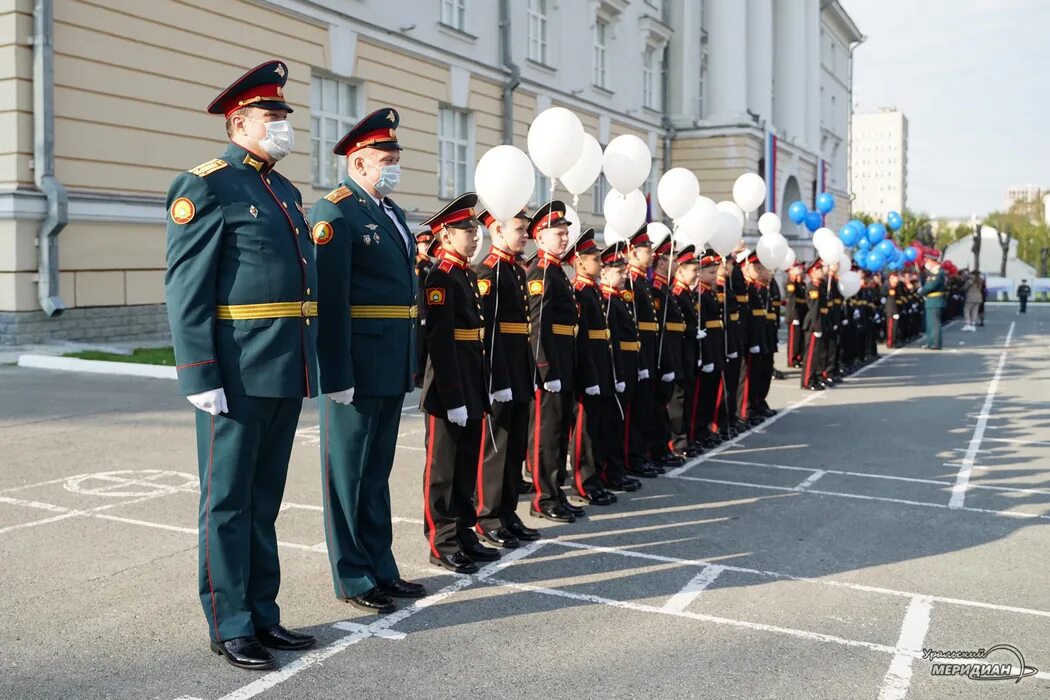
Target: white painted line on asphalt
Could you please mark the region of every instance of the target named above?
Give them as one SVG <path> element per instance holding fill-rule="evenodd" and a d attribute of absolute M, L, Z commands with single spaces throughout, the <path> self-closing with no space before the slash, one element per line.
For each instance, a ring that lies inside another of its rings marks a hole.
<path fill-rule="evenodd" d="M 796 491 L 805 491 L 814 483 L 827 473 L 825 470 L 820 470 L 818 469 L 812 474 L 793 488 Z"/>
<path fill-rule="evenodd" d="M 911 682 L 913 662 L 917 656 L 921 656 L 922 648 L 930 624 L 931 600 L 923 598 L 914 598 L 908 606 L 897 643 L 897 650 L 886 673 L 879 695 L 879 700 L 901 700 L 906 697 Z"/>
<path fill-rule="evenodd" d="M 21 499 L 10 497 L 0 496 L 0 503 L 4 503 L 28 508 L 37 509 L 60 513 L 69 513 L 72 509 L 48 503 L 26 499 Z"/>
<path fill-rule="evenodd" d="M 668 600 L 661 609 L 666 612 L 680 612 L 686 609 L 706 588 L 712 584 L 726 568 L 720 565 L 712 564 L 704 567 L 679 591 Z"/>
<path fill-rule="evenodd" d="M 81 514 L 78 512 L 70 512 L 65 514 L 57 515 L 52 517 L 30 521 L 0 528 L 0 534 L 51 523 L 60 521 L 76 517 Z"/>
<path fill-rule="evenodd" d="M 91 475 L 85 473 L 38 482 L 15 487 L 11 487 L 0 490 L 0 494 L 10 493 L 18 491 L 27 490 L 35 488 L 64 482 L 68 480 L 86 477 Z"/>
<path fill-rule="evenodd" d="M 383 628 L 384 629 L 373 629 L 369 626 L 349 621 L 334 623 L 333 628 L 339 629 L 345 631 L 359 633 L 364 633 L 368 635 L 383 639 L 398 641 L 404 639 L 407 635 L 405 633 Z"/>
<path fill-rule="evenodd" d="M 987 394 L 970 441 L 950 497 L 949 508 L 956 509 L 963 507 L 967 488 L 977 453 L 980 447 L 1007 356 L 1010 343 L 1014 330 L 1016 322 L 1011 322 L 1004 344 L 1004 348 L 1000 355 L 996 369 L 988 387 Z"/>
<path fill-rule="evenodd" d="M 247 700 L 272 689 L 303 671 L 332 657 L 349 647 L 365 639 L 374 636 L 381 630 L 387 630 L 427 608 L 437 604 L 475 583 L 482 582 L 518 560 L 531 554 L 546 542 L 537 541 L 503 555 L 501 560 L 485 566 L 476 575 L 459 577 L 449 585 L 434 593 L 392 613 L 363 628 L 337 640 L 326 646 L 303 654 L 287 665 L 223 696 L 218 700 Z"/>
<path fill-rule="evenodd" d="M 1034 440 L 1011 439 L 995 438 L 985 438 L 984 442 L 996 442 L 1016 444 L 1050 447 L 1050 441 Z"/>

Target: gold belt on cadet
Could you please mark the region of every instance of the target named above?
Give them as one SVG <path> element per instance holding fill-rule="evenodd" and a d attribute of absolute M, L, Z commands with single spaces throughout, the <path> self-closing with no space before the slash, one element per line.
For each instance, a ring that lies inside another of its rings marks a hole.
<path fill-rule="evenodd" d="M 746 303 L 748 300 L 748 296 L 746 295 L 735 295 L 735 297 L 738 303 Z"/>
<path fill-rule="evenodd" d="M 767 312 L 763 309 L 752 309 L 752 313 L 754 317 L 765 317 Z"/>
<path fill-rule="evenodd" d="M 720 320 L 716 320 L 714 321 L 705 321 L 705 328 L 709 329 L 722 328 L 724 323 Z"/>
<path fill-rule="evenodd" d="M 525 322 L 518 323 L 514 322 L 499 322 L 499 332 L 503 334 L 530 335 L 530 324 Z"/>
<path fill-rule="evenodd" d="M 412 319 L 416 318 L 418 314 L 418 310 L 416 306 L 366 305 L 352 305 L 350 309 L 351 318 L 370 319 Z"/>
<path fill-rule="evenodd" d="M 729 315 L 729 320 L 732 321 L 738 321 L 739 319 L 739 314 L 738 312 L 734 312 L 730 314 Z"/>
<path fill-rule="evenodd" d="M 628 352 L 638 352 L 640 349 L 640 341 L 620 341 L 620 347 L 621 351 Z"/>
<path fill-rule="evenodd" d="M 267 319 L 290 318 L 305 318 L 316 317 L 318 312 L 318 303 L 314 301 L 294 302 L 284 302 L 253 304 L 229 305 L 220 305 L 216 307 L 216 315 L 218 319 L 225 320 Z"/>
<path fill-rule="evenodd" d="M 654 332 L 658 332 L 659 328 L 658 323 L 654 322 L 638 322 L 637 327 L 639 331 Z"/>
<path fill-rule="evenodd" d="M 588 340 L 608 340 L 610 337 L 610 331 L 607 329 L 603 330 L 588 330 Z"/>
<path fill-rule="evenodd" d="M 575 336 L 577 332 L 577 326 L 565 324 L 553 324 L 552 328 L 554 335 L 569 336 Z"/>
<path fill-rule="evenodd" d="M 686 324 L 684 323 L 669 322 L 665 324 L 665 330 L 669 332 L 685 332 L 686 328 Z"/>
<path fill-rule="evenodd" d="M 454 339 L 457 341 L 471 342 L 472 341 L 479 341 L 483 340 L 484 334 L 484 328 L 478 328 L 468 329 L 454 328 Z"/>

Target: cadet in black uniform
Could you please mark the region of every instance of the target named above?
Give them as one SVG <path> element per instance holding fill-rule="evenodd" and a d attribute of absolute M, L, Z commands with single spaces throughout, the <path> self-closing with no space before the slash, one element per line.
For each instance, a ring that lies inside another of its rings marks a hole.
<path fill-rule="evenodd" d="M 801 263 L 794 263 L 788 273 L 788 278 L 785 288 L 786 294 L 783 301 L 784 311 L 784 319 L 788 326 L 787 361 L 787 367 L 801 367 L 803 350 L 803 333 L 801 329 L 801 322 L 806 310 L 805 282 L 803 278 L 803 267 Z"/>
<path fill-rule="evenodd" d="M 691 457 L 698 455 L 703 449 L 695 443 L 695 433 L 692 422 L 695 413 L 699 350 L 698 323 L 696 297 L 693 291 L 698 277 L 698 263 L 694 246 L 688 245 L 675 253 L 673 284 L 670 290 L 669 301 L 680 319 L 683 330 L 676 363 L 674 389 L 668 405 L 672 445 L 675 452 Z M 670 313 L 665 328 L 665 334 L 670 332 Z"/>
<path fill-rule="evenodd" d="M 428 230 L 419 232 L 415 236 L 417 251 L 415 266 L 418 290 L 417 299 L 417 308 L 416 345 L 417 361 L 414 382 L 417 388 L 422 388 L 423 372 L 426 364 L 425 327 L 425 301 L 423 295 L 423 290 L 427 276 L 433 265 L 433 258 L 441 242 Z"/>
<path fill-rule="evenodd" d="M 704 448 L 714 447 L 721 441 L 717 425 L 717 404 L 724 390 L 726 359 L 726 338 L 723 317 L 724 305 L 719 302 L 715 285 L 722 258 L 711 249 L 707 249 L 699 260 L 698 299 L 700 333 L 700 355 L 698 361 L 700 373 L 698 408 L 694 428 L 697 439 Z"/>
<path fill-rule="evenodd" d="M 535 372 L 529 338 L 529 314 L 526 295 L 526 273 L 514 260 L 524 250 L 528 235 L 529 217 L 524 210 L 509 221 L 497 222 L 489 212 L 481 212 L 478 217 L 490 232 L 492 246 L 488 255 L 477 269 L 478 283 L 483 315 L 489 375 L 488 392 L 492 408 L 491 421 L 492 446 L 486 442 L 483 428 L 481 467 L 477 489 L 477 533 L 488 543 L 513 549 L 522 542 L 540 539 L 540 532 L 524 525 L 516 512 L 522 468 L 527 453 L 530 407 L 532 401 Z"/>
<path fill-rule="evenodd" d="M 489 439 L 483 432 L 483 419 L 489 408 L 483 346 L 481 310 L 475 275 L 466 264 L 477 248 L 476 229 L 480 224 L 474 213 L 477 195 L 469 193 L 459 197 L 425 223 L 441 240 L 440 260 L 428 274 L 424 291 L 427 310 L 426 338 L 428 355 L 420 406 L 426 414 L 426 456 L 423 487 L 425 512 L 424 531 L 428 543 L 431 562 L 456 573 L 474 573 L 479 569 L 474 561 L 496 561 L 500 552 L 481 545 L 474 531 L 477 516 L 473 504 L 481 439 Z"/>
<path fill-rule="evenodd" d="M 807 269 L 809 280 L 807 287 L 807 311 L 802 323 L 802 329 L 806 334 L 806 339 L 801 382 L 802 388 L 818 392 L 826 387 L 821 375 L 825 360 L 825 346 L 822 340 L 827 321 L 828 310 L 826 294 L 825 272 L 821 261 L 818 257 Z"/>
<path fill-rule="evenodd" d="M 623 257 L 624 243 L 615 243 L 601 251 L 601 290 L 607 327 L 609 329 L 613 352 L 613 371 L 617 384 L 617 392 L 610 396 L 601 396 L 602 410 L 601 442 L 608 445 L 601 474 L 603 484 L 612 491 L 635 491 L 641 487 L 641 481 L 626 475 L 630 465 L 630 434 L 626 427 L 625 418 L 629 416 L 629 402 L 637 387 L 638 355 L 641 347 L 633 314 L 633 306 L 625 296 L 631 293 L 624 289 L 626 279 L 626 262 Z M 656 472 L 647 468 L 643 475 L 655 478 Z"/>
<path fill-rule="evenodd" d="M 576 389 L 575 366 L 576 360 L 575 347 L 578 316 L 572 287 L 562 267 L 561 258 L 568 246 L 569 220 L 565 218 L 565 205 L 558 200 L 542 205 L 530 221 L 529 234 L 536 242 L 538 249 L 528 268 L 527 283 L 531 330 L 530 340 L 536 368 L 535 402 L 530 422 L 529 462 L 535 492 L 530 513 L 534 516 L 560 522 L 574 522 L 576 517 L 584 514 L 583 509 L 570 504 L 561 489 L 560 478 L 564 473 L 567 457 L 569 429 L 572 423 Z"/>
<path fill-rule="evenodd" d="M 900 282 L 900 275 L 895 271 L 891 271 L 888 278 L 888 283 L 885 295 L 884 307 L 886 323 L 886 347 L 890 349 L 899 347 L 903 344 L 902 339 L 903 334 L 901 320 L 901 294 L 905 287 Z"/>
<path fill-rule="evenodd" d="M 744 319 L 746 358 L 740 372 L 738 396 L 738 416 L 752 426 L 761 423 L 765 416 L 762 407 L 763 392 L 768 390 L 768 380 L 772 375 L 772 350 L 769 344 L 767 324 L 767 313 L 769 306 L 768 290 L 761 277 L 765 268 L 761 265 L 755 252 L 751 252 L 738 261 L 740 270 L 746 281 L 747 301 L 740 313 Z"/>
<path fill-rule="evenodd" d="M 672 236 L 668 234 L 653 244 L 653 278 L 650 288 L 658 325 L 657 356 L 661 358 L 661 365 L 658 370 L 661 380 L 654 385 L 656 411 L 652 446 L 650 451 L 652 460 L 660 467 L 667 468 L 679 466 L 685 462 L 682 455 L 674 451 L 671 429 L 671 402 L 677 389 L 680 401 L 681 393 L 679 386 L 683 373 L 681 362 L 685 326 L 676 302 L 670 300 L 670 255 L 672 248 Z"/>
<path fill-rule="evenodd" d="M 575 420 L 570 436 L 570 458 L 573 465 L 574 481 L 573 485 L 578 498 L 591 505 L 606 506 L 616 502 L 617 498 L 603 487 L 600 477 L 600 465 L 607 461 L 606 454 L 610 446 L 601 439 L 602 398 L 626 387 L 614 377 L 612 350 L 597 277 L 600 273 L 600 252 L 594 241 L 594 228 L 589 228 L 570 246 L 563 258 L 564 263 L 574 266 L 575 274 L 573 288 L 579 316 L 576 350 L 576 395 Z"/>

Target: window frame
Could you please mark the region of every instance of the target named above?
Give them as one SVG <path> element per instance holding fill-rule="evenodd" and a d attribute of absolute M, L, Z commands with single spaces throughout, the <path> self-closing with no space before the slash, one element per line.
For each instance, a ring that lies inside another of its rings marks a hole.
<path fill-rule="evenodd" d="M 473 112 L 448 105 L 441 105 L 438 110 L 437 139 L 437 198 L 443 201 L 449 201 L 466 192 L 473 190 L 475 146 L 474 141 L 475 125 Z M 445 114 L 452 114 L 452 134 L 445 133 Z M 448 173 L 447 169 L 450 164 L 453 169 L 451 194 L 446 194 L 449 190 Z M 461 117 L 465 120 L 463 125 L 464 136 L 458 136 L 461 124 L 457 121 Z M 446 156 L 447 147 L 453 149 L 451 157 Z M 462 148 L 462 158 L 457 157 Z M 459 182 L 460 173 L 463 181 Z M 462 167 L 462 173 L 457 171 Z"/>
<path fill-rule="evenodd" d="M 544 65 L 550 65 L 550 44 L 549 29 L 550 9 L 549 0 L 528 0 L 527 15 L 526 56 L 528 60 Z"/>
<path fill-rule="evenodd" d="M 311 127 L 310 132 L 311 154 L 311 185 L 320 189 L 332 189 L 343 181 L 343 158 L 332 153 L 332 149 L 345 134 L 363 118 L 364 95 L 362 83 L 313 70 L 311 77 L 310 109 Z M 335 111 L 329 111 L 325 98 L 325 83 L 335 83 Z M 343 114 L 341 90 L 344 86 L 347 91 L 350 114 Z M 325 137 L 325 130 L 330 126 L 329 121 L 335 121 L 335 133 L 329 137 Z M 319 100 L 315 102 L 315 93 Z"/>
<path fill-rule="evenodd" d="M 611 28 L 611 22 L 599 16 L 595 18 L 595 22 L 592 34 L 592 85 L 603 90 L 609 91 L 607 79 L 608 75 L 608 33 Z"/>
<path fill-rule="evenodd" d="M 468 4 L 469 0 L 441 0 L 440 17 L 440 23 L 445 26 L 460 32 L 469 33 L 469 18 L 470 16 Z"/>

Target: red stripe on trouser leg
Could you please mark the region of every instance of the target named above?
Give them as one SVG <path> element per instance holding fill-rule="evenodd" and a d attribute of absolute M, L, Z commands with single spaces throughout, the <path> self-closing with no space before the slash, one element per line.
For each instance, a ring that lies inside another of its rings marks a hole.
<path fill-rule="evenodd" d="M 331 430 L 330 425 L 332 418 L 332 402 L 330 398 L 322 397 L 320 406 L 327 416 L 325 423 L 324 479 L 323 490 L 323 509 L 326 534 L 328 542 L 334 542 L 331 521 L 331 500 L 330 491 L 331 487 L 330 476 L 330 436 Z M 342 584 L 342 580 L 337 574 L 335 578 L 338 583 L 340 593 L 343 598 L 348 597 Z M 329 554 L 330 562 L 334 564 L 333 558 L 333 549 L 329 547 Z"/>
<path fill-rule="evenodd" d="M 717 392 L 714 414 L 711 426 L 712 432 L 719 432 L 719 415 L 723 399 L 725 384 L 725 378 L 721 377 L 719 384 L 718 393 Z"/>
<path fill-rule="evenodd" d="M 532 472 L 533 487 L 535 494 L 533 501 L 533 509 L 539 512 L 542 494 L 541 483 L 539 476 L 539 465 L 540 455 L 539 450 L 541 422 L 541 389 L 537 389 L 535 393 L 535 405 L 534 424 Z"/>
<path fill-rule="evenodd" d="M 789 333 L 788 352 L 789 356 L 788 360 L 789 364 L 794 364 L 795 357 L 794 356 L 794 347 L 795 327 L 793 324 L 789 326 Z"/>
<path fill-rule="evenodd" d="M 575 447 L 573 464 L 574 472 L 574 480 L 578 493 L 582 496 L 586 495 L 583 485 L 580 469 L 580 459 L 582 444 L 582 432 L 584 428 L 585 409 L 582 401 L 577 403 L 577 419 L 575 427 L 574 445 Z"/>
<path fill-rule="evenodd" d="M 220 643 L 224 640 L 220 637 L 215 594 L 210 567 L 210 556 L 209 531 L 211 503 L 210 495 L 214 460 L 215 432 L 215 417 L 214 414 L 211 418 L 211 432 L 209 454 L 209 461 L 206 494 L 205 523 L 205 564 L 212 606 L 212 612 L 215 640 Z"/>
<path fill-rule="evenodd" d="M 698 406 L 698 400 L 700 392 L 701 383 L 699 373 L 695 380 L 690 415 L 688 437 L 689 442 L 692 443 L 695 439 L 696 417 Z"/>
<path fill-rule="evenodd" d="M 484 509 L 484 467 L 486 444 L 486 426 L 487 416 L 483 413 L 481 427 L 481 433 L 476 482 L 477 504 L 476 512 L 479 517 Z M 480 532 L 480 524 L 476 524 L 476 529 Z"/>
<path fill-rule="evenodd" d="M 741 399 L 740 418 L 746 419 L 749 412 L 749 393 L 750 381 L 752 370 L 752 359 L 750 355 L 746 359 L 746 366 L 744 369 L 745 373 L 744 378 L 744 385 Z"/>
<path fill-rule="evenodd" d="M 803 384 L 809 386 L 810 380 L 813 354 L 816 340 L 815 336 L 811 334 L 810 337 L 809 347 L 807 353 L 807 358 L 805 366 Z"/>
<path fill-rule="evenodd" d="M 893 348 L 893 331 L 894 325 L 892 317 L 891 317 L 888 322 L 887 343 L 887 347 Z"/>
<path fill-rule="evenodd" d="M 434 444 L 436 419 L 431 414 L 428 418 L 429 426 L 426 455 L 424 493 L 424 506 L 426 521 L 428 529 L 428 542 L 432 555 L 440 558 L 440 554 L 436 548 L 435 540 L 436 538 L 436 529 L 433 517 L 430 508 L 430 496 L 431 474 Z"/>

